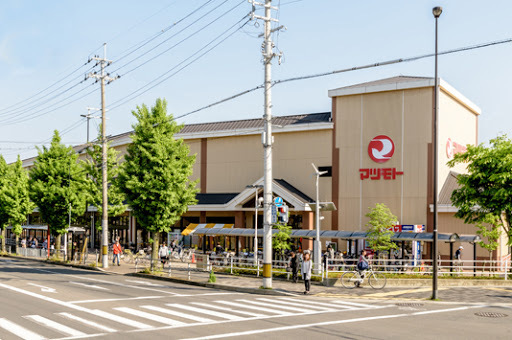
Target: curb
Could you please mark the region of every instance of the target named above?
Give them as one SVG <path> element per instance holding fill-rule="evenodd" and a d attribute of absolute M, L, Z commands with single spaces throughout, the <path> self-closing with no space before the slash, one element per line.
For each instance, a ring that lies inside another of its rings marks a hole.
<path fill-rule="evenodd" d="M 57 265 L 74 268 L 88 270 L 101 272 L 105 272 L 105 271 L 101 269 L 101 268 L 75 264 L 59 262 L 51 262 L 45 259 L 38 259 L 26 257 L 22 257 L 13 255 L 5 254 L 7 255 L 0 255 L 0 257 L 5 257 L 17 259 L 28 260 L 28 261 L 37 262 L 45 264 L 50 264 Z"/>

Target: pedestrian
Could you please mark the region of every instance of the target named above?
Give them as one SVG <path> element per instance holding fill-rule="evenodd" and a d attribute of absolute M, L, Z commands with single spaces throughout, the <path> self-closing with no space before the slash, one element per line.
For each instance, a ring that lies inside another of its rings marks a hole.
<path fill-rule="evenodd" d="M 462 255 L 462 250 L 464 249 L 463 246 L 459 246 L 459 247 L 455 253 L 455 256 L 456 260 L 461 261 Z"/>
<path fill-rule="evenodd" d="M 115 264 L 117 258 L 117 265 L 120 266 L 120 255 L 122 252 L 122 248 L 119 242 L 119 240 L 118 238 L 113 246 L 113 264 Z"/>
<path fill-rule="evenodd" d="M 161 261 L 162 265 L 165 266 L 165 264 L 168 258 L 168 252 L 169 252 L 168 248 L 166 244 L 161 244 L 160 243 L 159 254 Z"/>
<path fill-rule="evenodd" d="M 22 248 L 26 248 L 26 240 L 24 237 L 21 241 L 21 246 Z"/>
<path fill-rule="evenodd" d="M 304 260 L 301 267 L 302 277 L 305 283 L 305 289 L 304 293 L 305 295 L 309 294 L 310 291 L 310 287 L 312 263 L 310 257 L 310 252 L 311 251 L 307 250 L 304 253 Z"/>
<path fill-rule="evenodd" d="M 292 271 L 292 279 L 294 283 L 297 283 L 298 281 L 299 261 L 300 261 L 298 256 L 296 256 L 295 252 L 291 252 L 291 256 L 289 265 Z"/>

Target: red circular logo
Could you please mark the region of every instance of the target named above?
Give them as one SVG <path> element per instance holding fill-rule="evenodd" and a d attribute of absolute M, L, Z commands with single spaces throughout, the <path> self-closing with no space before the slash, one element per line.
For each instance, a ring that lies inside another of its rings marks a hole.
<path fill-rule="evenodd" d="M 393 142 L 391 138 L 384 135 L 380 135 L 373 138 L 370 142 L 368 146 L 368 154 L 372 160 L 378 163 L 383 163 L 389 160 L 393 156 L 395 147 Z"/>

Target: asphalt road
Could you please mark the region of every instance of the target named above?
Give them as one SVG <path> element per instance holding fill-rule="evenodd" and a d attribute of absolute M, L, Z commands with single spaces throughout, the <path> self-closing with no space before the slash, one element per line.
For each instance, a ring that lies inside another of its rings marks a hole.
<path fill-rule="evenodd" d="M 400 301 L 381 301 L 321 296 L 269 296 L 229 292 L 167 282 L 115 275 L 0 257 L 0 339 L 74 339 L 83 338 L 114 339 L 220 339 L 229 338 L 260 339 L 264 337 L 271 339 L 420 339 L 437 338 L 464 339 L 472 338 L 501 339 L 512 339 L 512 304 L 453 303 Z M 482 312 L 488 313 L 492 317 L 475 315 Z"/>

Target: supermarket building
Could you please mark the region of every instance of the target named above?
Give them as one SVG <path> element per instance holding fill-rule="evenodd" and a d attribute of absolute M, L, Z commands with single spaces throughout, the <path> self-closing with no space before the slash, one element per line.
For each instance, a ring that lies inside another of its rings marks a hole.
<path fill-rule="evenodd" d="M 367 222 L 365 215 L 376 203 L 385 203 L 397 217 L 400 225 L 424 225 L 427 232 L 432 232 L 433 172 L 433 148 L 434 78 L 400 76 L 331 90 L 327 93 L 332 101 L 332 112 L 274 117 L 273 174 L 273 194 L 283 199 L 290 208 L 290 224 L 295 229 L 314 229 L 314 213 L 309 205 L 315 198 L 315 179 L 311 163 L 328 172 L 319 180 L 320 202 L 333 202 L 338 210 L 322 212 L 321 230 L 363 231 Z M 263 119 L 244 120 L 186 125 L 176 137 L 184 139 L 196 157 L 192 180 L 199 179 L 197 201 L 174 227 L 177 234 L 192 224 L 206 223 L 253 230 L 255 221 L 255 186 L 263 184 L 263 149 L 261 142 Z M 457 187 L 456 174 L 466 171 L 461 164 L 451 170 L 445 163 L 457 152 L 464 151 L 466 144 L 478 144 L 478 117 L 481 112 L 479 108 L 441 78 L 439 94 L 438 167 L 439 209 L 438 228 L 440 233 L 475 234 L 475 228 L 454 217 L 456 210 L 450 203 L 451 192 Z M 119 235 L 127 243 L 143 243 L 147 236 L 137 225 L 134 217 L 128 212 L 110 223 L 111 235 Z M 131 141 L 131 132 L 112 137 L 112 145 L 124 155 Z M 495 251 L 494 258 L 501 258 L 509 252 L 503 239 L 500 248 Z M 240 239 L 242 248 L 252 249 L 252 236 Z M 304 249 L 312 248 L 312 239 L 296 239 Z M 477 257 L 488 259 L 489 253 L 477 246 Z M 440 253 L 445 257 L 449 256 L 448 244 L 440 244 Z M 342 251 L 346 249 L 347 241 L 333 240 Z M 263 214 L 259 209 L 258 228 L 262 227 Z M 34 159 L 24 160 L 25 168 L 32 166 Z M 424 256 L 428 256 L 430 249 L 427 244 L 422 249 Z M 227 239 L 227 247 L 232 248 L 233 240 Z M 471 252 L 464 252 L 467 259 L 473 258 Z M 209 247 L 217 241 L 211 239 Z M 89 214 L 97 214 L 91 208 Z M 262 197 L 262 189 L 257 193 Z"/>

